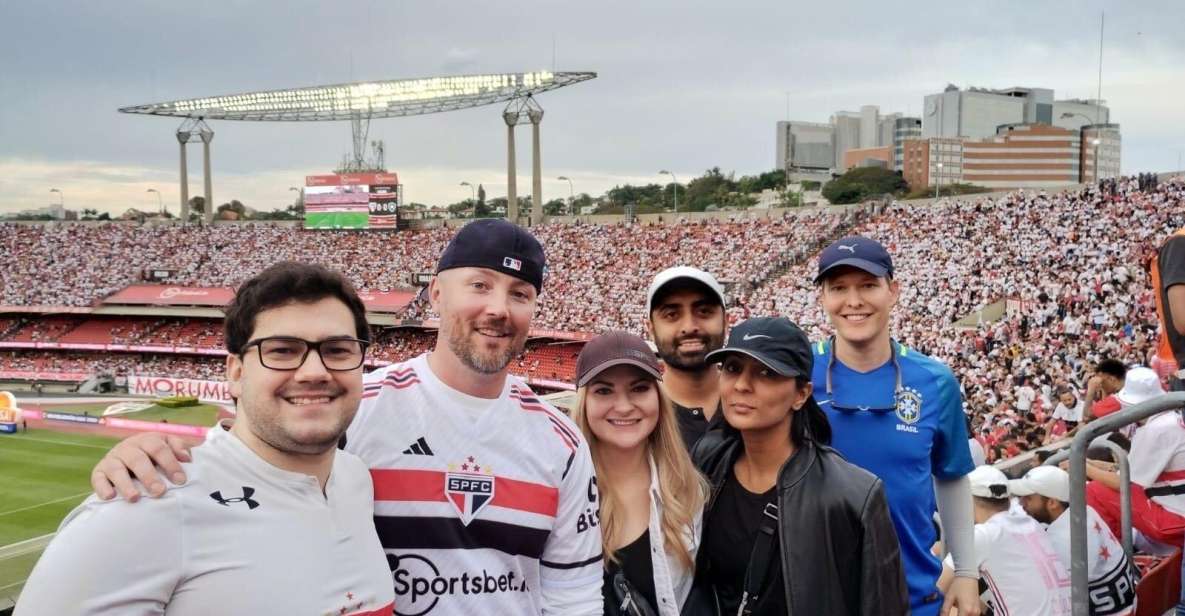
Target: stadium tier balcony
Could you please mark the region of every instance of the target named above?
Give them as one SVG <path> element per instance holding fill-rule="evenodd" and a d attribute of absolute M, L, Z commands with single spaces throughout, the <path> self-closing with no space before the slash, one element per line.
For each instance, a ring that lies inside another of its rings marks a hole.
<path fill-rule="evenodd" d="M 68 316 L 51 316 L 27 320 L 19 327 L 4 337 L 4 340 L 16 342 L 56 342 L 60 336 L 72 330 L 82 323 L 84 319 L 80 317 Z"/>

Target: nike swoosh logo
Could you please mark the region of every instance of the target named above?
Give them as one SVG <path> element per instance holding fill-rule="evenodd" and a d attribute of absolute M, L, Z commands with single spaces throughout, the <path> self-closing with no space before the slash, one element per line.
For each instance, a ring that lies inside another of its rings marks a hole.
<path fill-rule="evenodd" d="M 760 338 L 772 338 L 768 335 L 752 334 L 746 334 L 742 337 L 744 341 L 749 341 Z"/>

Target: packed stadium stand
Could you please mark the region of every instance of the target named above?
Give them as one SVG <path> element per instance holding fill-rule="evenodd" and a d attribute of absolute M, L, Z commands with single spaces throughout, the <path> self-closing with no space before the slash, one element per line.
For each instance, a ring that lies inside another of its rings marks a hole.
<path fill-rule="evenodd" d="M 764 314 L 788 315 L 818 338 L 829 334 L 812 281 L 815 255 L 822 244 L 852 232 L 869 235 L 885 243 L 894 255 L 902 292 L 893 327 L 898 340 L 947 361 L 960 379 L 977 437 L 993 459 L 1008 457 L 1048 441 L 1047 425 L 1058 393 L 1066 388 L 1081 396 L 1088 369 L 1102 357 L 1115 357 L 1130 365 L 1149 365 L 1156 336 L 1155 314 L 1145 264 L 1168 232 L 1185 225 L 1185 183 L 1171 182 L 1143 192 L 1132 179 L 1103 188 L 1093 187 L 1058 193 L 1028 190 L 996 195 L 944 199 L 935 204 L 804 212 L 765 219 L 669 221 L 665 224 L 545 224 L 534 229 L 549 254 L 547 282 L 532 326 L 538 331 L 511 370 L 544 387 L 570 387 L 581 338 L 611 328 L 643 333 L 645 289 L 654 273 L 677 263 L 712 270 L 730 290 L 729 320 Z M 214 352 L 223 348 L 219 319 L 180 316 L 88 316 L 35 308 L 51 306 L 84 310 L 131 284 L 144 284 L 144 272 L 165 269 L 169 286 L 232 286 L 279 259 L 293 259 L 341 268 L 361 289 L 408 289 L 415 273 L 428 271 L 455 230 L 442 228 L 397 233 L 328 233 L 255 223 L 179 227 L 114 224 L 0 225 L 0 249 L 22 256 L 0 278 L 8 313 L 0 322 L 0 344 L 56 343 L 63 346 L 6 352 L 2 365 L 139 374 L 176 369 L 217 378 L 221 358 L 195 356 L 191 349 Z M 431 349 L 435 339 L 430 308 L 421 296 L 394 317 L 397 325 L 377 329 L 371 359 L 378 364 L 399 361 Z M 76 345 L 142 345 L 139 353 L 83 352 Z M 1033 387 L 1037 400 L 1017 408 L 1020 388 Z M 178 346 L 186 350 L 172 365 L 165 360 Z M 13 314 L 22 306 L 49 314 Z"/>

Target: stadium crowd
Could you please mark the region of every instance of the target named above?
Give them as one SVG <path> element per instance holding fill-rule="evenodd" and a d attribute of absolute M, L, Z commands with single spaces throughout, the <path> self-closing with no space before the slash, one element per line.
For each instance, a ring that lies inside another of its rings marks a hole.
<path fill-rule="evenodd" d="M 65 352 L 45 351 L 0 351 L 0 371 L 68 373 L 109 374 L 118 378 L 123 378 L 129 375 L 159 375 L 208 380 L 221 379 L 225 373 L 225 359 L 217 356 L 199 356 L 168 354 Z"/>
<path fill-rule="evenodd" d="M 233 286 L 278 260 L 315 262 L 344 272 L 359 289 L 384 290 L 409 287 L 413 273 L 432 271 L 435 258 L 456 230 L 443 227 L 403 233 L 333 233 L 254 223 L 180 227 L 112 223 L 101 225 L 30 225 L 0 224 L 0 249 L 22 256 L 0 274 L 0 289 L 6 305 L 88 306 L 129 285 L 139 283 L 144 270 L 169 271 L 168 284 L 191 286 Z M 607 328 L 636 327 L 642 318 L 641 289 L 656 272 L 677 263 L 695 263 L 747 288 L 759 284 L 786 263 L 809 253 L 852 222 L 853 213 L 795 213 L 772 219 L 681 221 L 669 225 L 549 224 L 533 230 L 549 253 L 548 291 L 542 298 L 535 327 L 571 331 L 596 331 Z M 408 318 L 434 318 L 422 300 L 409 307 Z M 137 266 L 127 267 L 128 254 L 136 254 Z"/>
<path fill-rule="evenodd" d="M 1100 359 L 1115 358 L 1128 365 L 1151 365 L 1156 339 L 1155 305 L 1145 266 L 1165 237 L 1185 224 L 1185 183 L 1167 183 L 1147 192 L 1139 191 L 1136 179 L 1116 182 L 1105 192 L 1094 186 L 1077 192 L 1019 191 L 996 197 L 942 200 L 937 206 L 896 205 L 857 227 L 857 232 L 882 241 L 894 255 L 902 292 L 892 329 L 901 341 L 946 362 L 959 378 L 975 432 L 991 454 L 1006 456 L 1041 445 L 1056 427 L 1048 419 L 1065 393 L 1073 406 L 1083 401 L 1087 379 Z M 831 334 L 816 303 L 810 262 L 806 260 L 741 300 L 741 309 L 757 314 L 781 314 L 803 324 L 815 339 Z M 1003 319 L 980 322 L 976 311 L 997 301 L 1007 302 Z"/>
<path fill-rule="evenodd" d="M 1018 191 L 999 196 L 946 199 L 935 205 L 894 204 L 871 217 L 863 210 L 800 213 L 772 219 L 681 221 L 665 225 L 547 224 L 533 230 L 549 254 L 548 287 L 540 301 L 534 327 L 565 331 L 642 330 L 644 289 L 655 272 L 676 264 L 690 264 L 716 273 L 731 290 L 730 321 L 764 313 L 788 316 L 817 339 L 830 333 L 816 302 L 812 271 L 819 244 L 851 232 L 875 237 L 895 255 L 902 293 L 892 328 L 901 341 L 947 362 L 959 377 L 974 433 L 994 460 L 1047 443 L 1066 429 L 1051 418 L 1059 404 L 1080 407 L 1093 366 L 1106 357 L 1132 365 L 1149 365 L 1156 338 L 1155 312 L 1145 265 L 1167 233 L 1181 226 L 1185 183 L 1150 185 L 1132 178 L 1071 192 Z M 0 225 L 0 241 L 11 254 L 21 254 L 0 283 L 7 305 L 87 305 L 137 280 L 144 268 L 172 270 L 171 284 L 229 286 L 278 259 L 319 262 L 346 272 L 360 288 L 385 289 L 405 285 L 410 272 L 426 271 L 455 231 L 443 228 L 400 234 L 306 232 L 289 227 L 249 224 L 181 228 L 110 225 Z M 146 319 L 112 318 L 103 342 L 222 347 L 218 321 L 180 318 Z M 569 381 L 579 344 L 549 348 L 533 342 L 512 371 L 538 379 Z M 85 322 L 82 316 L 58 316 L 34 320 L 0 319 L 0 341 L 57 341 Z M 402 329 L 378 331 L 371 356 L 379 363 L 402 361 L 429 349 L 434 336 Z M 126 372 L 139 361 L 159 369 L 161 359 L 133 360 L 137 355 L 40 354 L 41 364 L 84 366 L 91 357 L 95 366 Z M 404 318 L 435 319 L 422 295 L 410 305 Z M 189 358 L 184 366 L 212 376 L 221 373 L 207 358 Z M 977 317 L 977 310 L 990 306 L 1005 312 L 999 320 Z M 135 251 L 143 268 L 128 268 L 119 256 Z"/>

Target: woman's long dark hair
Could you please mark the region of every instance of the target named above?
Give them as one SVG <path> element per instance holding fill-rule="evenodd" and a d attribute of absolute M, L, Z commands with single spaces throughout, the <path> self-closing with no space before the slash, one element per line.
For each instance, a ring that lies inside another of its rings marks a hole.
<path fill-rule="evenodd" d="M 808 397 L 806 401 L 801 408 L 794 412 L 794 416 L 791 423 L 791 440 L 796 446 L 800 446 L 808 439 L 818 444 L 830 445 L 832 437 L 832 432 L 829 420 L 812 395 Z M 796 385 L 800 390 L 810 382 L 805 376 L 795 377 Z"/>

